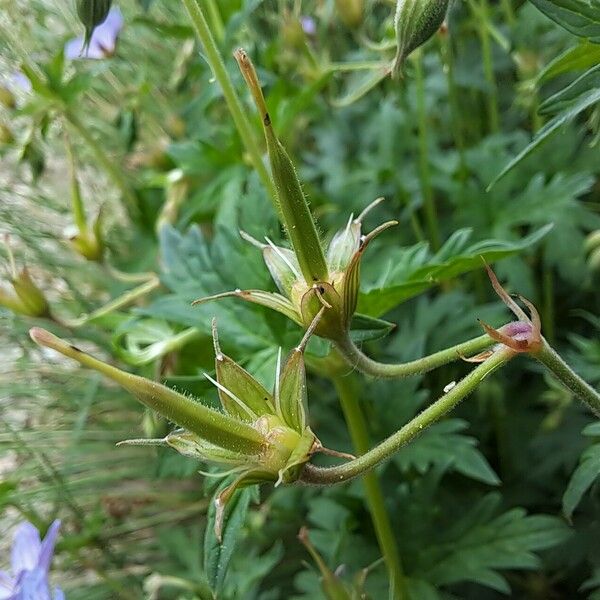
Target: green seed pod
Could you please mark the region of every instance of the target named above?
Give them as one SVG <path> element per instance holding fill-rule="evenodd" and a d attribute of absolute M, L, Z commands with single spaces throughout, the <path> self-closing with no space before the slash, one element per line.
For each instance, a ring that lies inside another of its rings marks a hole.
<path fill-rule="evenodd" d="M 303 276 L 308 285 L 321 281 L 327 281 L 329 275 L 325 258 L 314 220 L 293 163 L 285 149 L 275 134 L 271 120 L 257 75 L 249 56 L 242 48 L 235 51 L 235 57 L 261 116 L 272 175 L 277 194 L 280 217 L 285 226 Z"/>
<path fill-rule="evenodd" d="M 406 58 L 417 48 L 422 45 L 435 34 L 442 24 L 446 16 L 450 0 L 397 0 L 396 11 L 394 20 L 397 43 L 397 51 L 392 70 L 393 76 L 398 77 Z"/>
<path fill-rule="evenodd" d="M 104 22 L 108 15 L 112 4 L 112 0 L 78 0 L 76 5 L 78 17 L 85 28 L 85 34 L 84 47 L 87 48 L 94 30 L 98 26 Z"/>

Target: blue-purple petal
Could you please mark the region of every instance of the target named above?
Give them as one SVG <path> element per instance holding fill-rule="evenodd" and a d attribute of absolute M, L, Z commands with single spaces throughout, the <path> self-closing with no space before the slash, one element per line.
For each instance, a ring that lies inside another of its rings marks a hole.
<path fill-rule="evenodd" d="M 34 570 L 26 572 L 22 578 L 19 586 L 14 597 L 15 600 L 51 600 L 47 577 L 47 573 L 41 569 L 34 569 Z"/>
<path fill-rule="evenodd" d="M 13 595 L 15 585 L 15 581 L 7 572 L 0 570 L 0 600 L 7 600 Z"/>
<path fill-rule="evenodd" d="M 65 596 L 63 591 L 60 588 L 56 587 L 54 591 L 54 596 L 53 600 L 65 600 Z"/>
<path fill-rule="evenodd" d="M 24 571 L 33 570 L 37 565 L 41 550 L 41 543 L 38 530 L 29 522 L 25 522 L 20 524 L 15 533 L 13 546 L 11 556 L 11 565 L 14 576 L 18 578 L 19 574 Z"/>
<path fill-rule="evenodd" d="M 61 523 L 57 518 L 51 525 L 42 543 L 37 563 L 38 568 L 42 569 L 43 571 L 47 573 L 49 569 L 53 554 L 57 536 Z"/>

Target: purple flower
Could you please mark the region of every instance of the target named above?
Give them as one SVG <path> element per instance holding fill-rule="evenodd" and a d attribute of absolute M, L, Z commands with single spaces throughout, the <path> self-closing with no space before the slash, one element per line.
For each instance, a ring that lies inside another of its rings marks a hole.
<path fill-rule="evenodd" d="M 300 20 L 303 30 L 307 35 L 312 36 L 316 35 L 317 27 L 314 18 L 307 16 L 301 16 Z"/>
<path fill-rule="evenodd" d="M 0 570 L 0 600 L 64 600 L 64 593 L 57 587 L 51 595 L 48 579 L 49 569 L 60 524 L 60 520 L 55 520 L 50 527 L 42 542 L 38 531 L 30 522 L 23 523 L 16 529 L 11 556 L 11 563 L 12 575 Z"/>
<path fill-rule="evenodd" d="M 70 59 L 88 58 L 91 59 L 102 59 L 110 57 L 115 53 L 118 37 L 123 26 L 123 18 L 119 9 L 115 7 L 111 9 L 105 21 L 94 29 L 87 50 L 85 46 L 84 36 L 78 37 L 67 42 L 65 46 L 65 56 Z"/>

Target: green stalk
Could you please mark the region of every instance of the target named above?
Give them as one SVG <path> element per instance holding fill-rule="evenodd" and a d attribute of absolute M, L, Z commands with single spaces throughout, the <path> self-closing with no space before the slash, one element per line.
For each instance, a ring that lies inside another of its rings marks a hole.
<path fill-rule="evenodd" d="M 184 428 L 198 435 L 207 441 L 220 447 L 250 455 L 257 454 L 263 450 L 264 436 L 255 429 L 224 414 L 211 409 L 198 402 L 194 401 L 170 388 L 148 379 L 128 373 L 101 361 L 40 328 L 33 328 L 30 332 L 32 339 L 39 345 L 53 349 L 89 368 L 96 370 L 122 386 L 131 393 L 142 403 Z"/>
<path fill-rule="evenodd" d="M 385 505 L 385 500 L 376 471 L 370 471 L 364 475 L 363 480 L 367 502 L 380 548 L 389 573 L 390 585 L 394 592 L 393 599 L 400 600 L 406 597 L 404 574 L 399 553 L 388 512 Z M 365 420 L 355 393 L 355 379 L 351 376 L 333 378 L 333 380 L 340 402 L 356 453 L 361 455 L 369 451 L 370 442 Z"/>
<path fill-rule="evenodd" d="M 225 100 L 240 136 L 252 163 L 271 199 L 277 208 L 277 197 L 273 183 L 262 160 L 262 154 L 254 135 L 253 129 L 240 100 L 234 88 L 198 0 L 182 0 L 191 20 L 197 35 L 203 45 L 207 61 L 222 89 Z"/>
<path fill-rule="evenodd" d="M 600 393 L 593 388 L 570 368 L 566 363 L 550 345 L 544 340 L 541 350 L 533 355 L 536 359 L 547 367 L 568 389 L 588 406 L 596 416 L 600 417 Z"/>
<path fill-rule="evenodd" d="M 448 96 L 451 115 L 451 124 L 455 145 L 458 150 L 460 162 L 461 179 L 465 176 L 467 171 L 465 155 L 465 143 L 462 128 L 462 114 L 460 107 L 458 90 L 455 79 L 455 66 L 453 50 L 450 35 L 441 35 L 440 38 L 441 55 L 446 67 L 445 71 L 448 89 Z"/>
<path fill-rule="evenodd" d="M 551 265 L 544 264 L 543 269 L 543 283 L 542 287 L 543 291 L 544 335 L 553 344 L 555 340 L 555 327 L 554 292 L 554 277 Z"/>
<path fill-rule="evenodd" d="M 473 370 L 449 391 L 399 430 L 367 453 L 353 460 L 339 466 L 324 468 L 316 467 L 310 464 L 306 465 L 301 476 L 301 481 L 315 485 L 329 485 L 342 482 L 367 473 L 383 461 L 389 458 L 403 446 L 418 436 L 422 431 L 436 422 L 454 408 L 477 387 L 482 380 L 515 356 L 514 352 L 507 348 L 501 348 Z M 600 400 L 597 405 L 600 409 Z"/>
<path fill-rule="evenodd" d="M 112 313 L 126 306 L 158 289 L 161 284 L 159 278 L 154 274 L 152 278 L 134 289 L 128 291 L 89 314 L 85 314 L 79 318 L 65 323 L 70 327 L 78 327 L 84 324 Z"/>
<path fill-rule="evenodd" d="M 375 377 L 390 378 L 400 378 L 427 372 L 456 360 L 462 357 L 476 354 L 485 350 L 495 343 L 486 333 L 485 334 L 475 338 L 425 357 L 404 363 L 380 363 L 369 358 L 354 344 L 349 335 L 335 343 L 338 350 L 349 364 L 361 372 Z"/>
<path fill-rule="evenodd" d="M 474 9 L 473 0 L 471 0 L 470 4 L 477 22 L 479 35 L 482 48 L 482 55 L 484 75 L 489 88 L 489 92 L 487 96 L 489 126 L 491 133 L 497 133 L 500 129 L 500 124 L 498 104 L 498 92 L 493 63 L 492 51 L 490 35 L 488 27 L 489 15 L 489 5 L 488 0 L 480 0 L 479 11 Z M 479 16 L 477 12 L 480 12 Z"/>
<path fill-rule="evenodd" d="M 107 155 L 103 147 L 97 141 L 86 127 L 80 120 L 78 116 L 68 109 L 65 109 L 63 113 L 66 120 L 69 124 L 85 142 L 97 160 L 99 164 L 121 193 L 126 205 L 128 211 L 131 217 L 135 218 L 139 212 L 138 200 L 134 192 L 125 178 L 122 172 Z"/>
<path fill-rule="evenodd" d="M 428 128 L 426 107 L 425 86 L 422 59 L 422 52 L 418 52 L 414 61 L 415 69 L 416 100 L 417 104 L 418 122 L 419 168 L 426 220 L 429 238 L 432 248 L 435 250 L 439 249 L 441 242 L 437 214 L 431 181 L 429 163 L 428 140 L 427 132 Z"/>
<path fill-rule="evenodd" d="M 207 11 L 210 19 L 212 30 L 217 40 L 220 42 L 224 39 L 224 35 L 225 33 L 223 21 L 216 0 L 205 0 L 207 7 Z"/>

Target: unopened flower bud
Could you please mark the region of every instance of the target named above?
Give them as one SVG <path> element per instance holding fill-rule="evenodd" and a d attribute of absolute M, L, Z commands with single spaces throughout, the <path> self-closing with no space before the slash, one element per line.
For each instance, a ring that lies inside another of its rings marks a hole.
<path fill-rule="evenodd" d="M 14 95 L 10 89 L 4 86 L 0 85 L 0 104 L 6 108 L 10 109 L 14 109 L 16 106 L 16 100 Z"/>
<path fill-rule="evenodd" d="M 5 123 L 0 123 L 0 145 L 11 145 L 14 141 L 14 137 L 13 133 L 9 127 Z"/>
<path fill-rule="evenodd" d="M 11 293 L 0 288 L 0 306 L 4 306 L 15 313 L 34 318 L 45 318 L 50 317 L 50 310 L 49 305 L 43 293 L 33 280 L 28 270 L 25 266 L 18 270 L 17 269 L 11 249 L 6 238 L 5 243 L 9 258 L 11 270 L 10 282 L 14 293 Z"/>
<path fill-rule="evenodd" d="M 112 0 L 78 0 L 76 5 L 78 17 L 85 28 L 85 33 L 84 48 L 88 48 L 94 29 L 100 25 L 106 20 L 112 4 Z"/>
<path fill-rule="evenodd" d="M 353 29 L 358 27 L 362 24 L 363 20 L 364 4 L 363 0 L 335 0 L 335 4 L 340 18 L 346 26 Z"/>
<path fill-rule="evenodd" d="M 392 70 L 394 77 L 398 76 L 407 57 L 417 48 L 422 45 L 435 34 L 445 19 L 449 4 L 449 0 L 397 0 L 396 10 L 394 22 L 397 42 L 397 51 Z"/>

